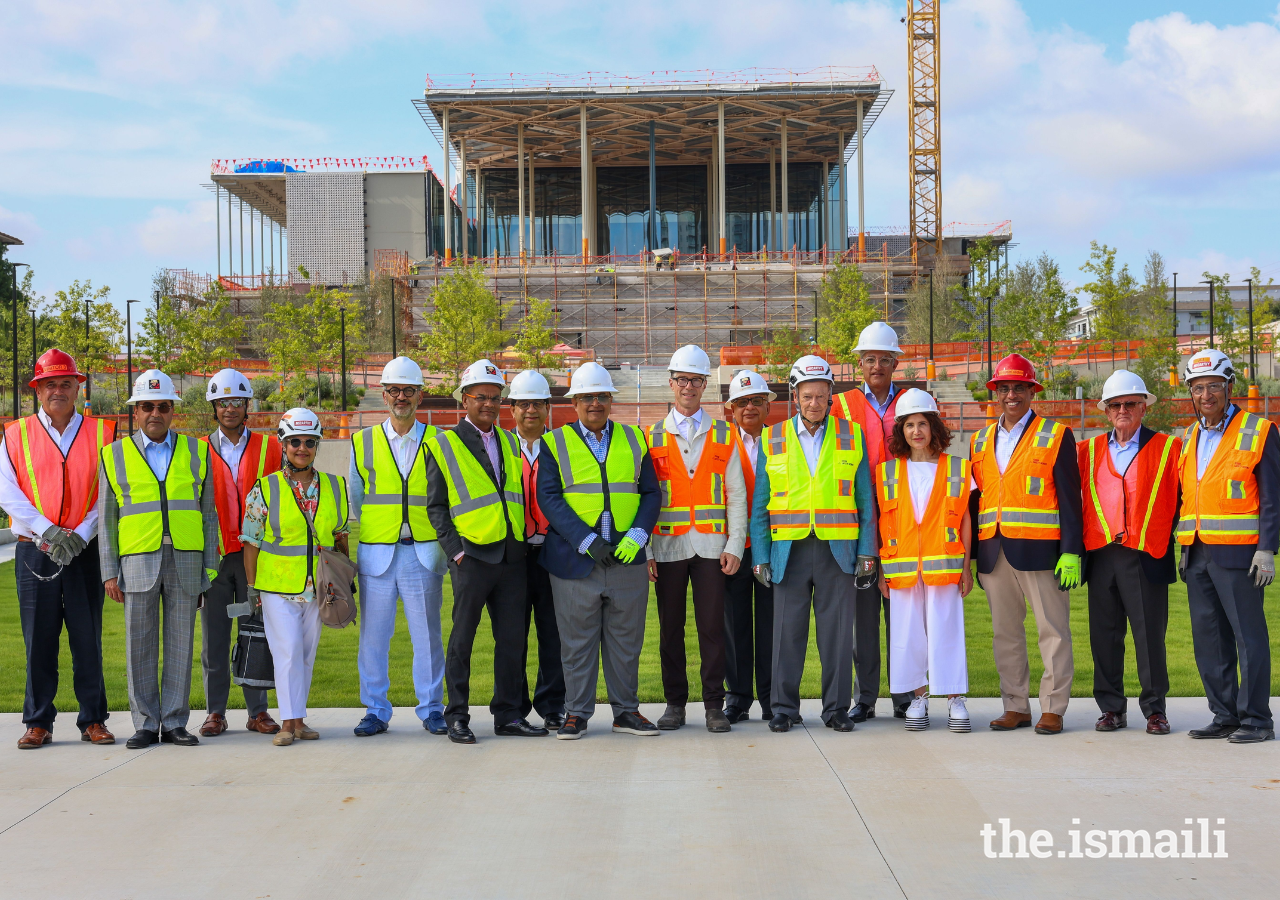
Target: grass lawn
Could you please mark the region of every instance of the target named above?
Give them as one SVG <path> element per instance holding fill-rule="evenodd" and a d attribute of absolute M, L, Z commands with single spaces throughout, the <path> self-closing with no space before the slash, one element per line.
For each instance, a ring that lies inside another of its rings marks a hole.
<path fill-rule="evenodd" d="M 310 701 L 314 707 L 359 707 L 356 661 L 359 623 L 342 630 L 323 629 Z M 25 683 L 25 656 L 15 589 L 13 562 L 0 564 L 0 711 L 21 712 Z M 976 587 L 966 601 L 967 646 L 971 696 L 998 696 L 998 681 L 992 656 L 990 617 L 982 590 Z M 1170 590 L 1170 619 L 1167 642 L 1172 696 L 1198 696 L 1203 694 L 1193 657 L 1185 588 L 1180 582 Z M 108 599 L 104 611 L 103 642 L 108 697 L 112 711 L 128 708 L 125 664 L 123 609 Z M 1072 623 L 1075 670 L 1073 697 L 1091 697 L 1093 664 L 1089 648 L 1086 593 L 1083 589 L 1072 592 Z M 411 677 L 412 648 L 402 614 L 391 647 L 392 705 L 415 706 Z M 651 600 L 640 670 L 640 697 L 645 703 L 663 700 L 658 654 L 656 605 Z M 492 635 L 482 621 L 473 656 L 472 701 L 477 708 L 487 705 L 492 689 Z M 64 636 L 60 661 L 61 677 L 57 705 L 63 712 L 77 709 L 71 683 L 71 660 Z M 691 608 L 686 628 L 691 699 L 701 699 L 696 635 Z M 812 629 L 802 696 L 820 696 L 819 663 Z M 200 623 L 197 617 L 191 700 L 192 710 L 203 710 L 204 700 L 199 661 Z M 1034 696 L 1041 673 L 1033 615 L 1028 610 L 1027 627 L 1031 656 L 1031 683 Z M 1273 657 L 1280 651 L 1280 640 L 1274 591 L 1269 591 L 1267 600 Z M 1135 698 L 1139 690 L 1130 638 L 1126 659 L 1126 694 Z M 443 615 L 444 639 L 447 646 L 451 619 L 452 589 L 446 578 Z M 1273 667 L 1272 695 L 1280 694 L 1280 667 Z M 234 686 L 229 705 L 242 708 L 243 700 Z M 605 700 L 603 679 L 597 695 Z M 536 650 L 530 653 L 531 664 L 536 667 Z M 886 683 L 880 696 L 888 696 Z M 530 669 L 531 684 L 536 670 Z"/>

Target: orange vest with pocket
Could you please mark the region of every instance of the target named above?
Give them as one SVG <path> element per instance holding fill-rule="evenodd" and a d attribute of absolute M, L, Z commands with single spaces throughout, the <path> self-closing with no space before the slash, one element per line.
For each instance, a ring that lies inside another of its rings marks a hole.
<path fill-rule="evenodd" d="M 874 472 L 876 467 L 890 456 L 887 450 L 887 441 L 893 432 L 897 402 L 904 392 L 896 391 L 883 417 L 868 401 L 862 387 L 837 394 L 832 411 L 833 416 L 855 422 L 862 426 L 870 470 Z"/>
<path fill-rule="evenodd" d="M 672 433 L 667 431 L 665 418 L 649 428 L 650 454 L 661 489 L 663 504 L 654 533 L 658 535 L 683 535 L 693 528 L 702 533 L 727 534 L 725 472 L 738 443 L 734 430 L 725 420 L 715 419 L 704 437 L 700 458 L 691 470 Z"/>
<path fill-rule="evenodd" d="M 746 488 L 747 502 L 747 515 L 749 523 L 752 515 L 756 477 L 753 462 L 750 458 L 744 444 L 735 431 L 735 441 L 738 451 Z M 745 547 L 750 547 L 751 543 L 748 529 Z"/>
<path fill-rule="evenodd" d="M 228 464 L 222 459 L 209 435 L 201 438 L 210 448 L 209 456 L 219 524 L 219 555 L 225 555 L 241 551 L 242 545 L 239 539 L 247 497 L 259 478 L 279 470 L 281 466 L 281 447 L 277 436 L 250 432 L 246 446 L 239 461 L 238 483 Z"/>
<path fill-rule="evenodd" d="M 65 458 L 37 415 L 30 415 L 5 425 L 5 443 L 19 488 L 36 509 L 56 526 L 69 529 L 79 527 L 98 498 L 98 463 L 100 450 L 115 441 L 115 422 L 91 416 L 84 416 Z"/>
<path fill-rule="evenodd" d="M 1177 529 L 1177 541 L 1183 545 L 1191 545 L 1197 537 L 1206 544 L 1257 544 L 1259 537 L 1259 494 L 1254 470 L 1261 460 L 1266 437 L 1274 423 L 1251 413 L 1239 411 L 1228 425 L 1202 478 L 1197 477 L 1197 440 L 1201 429 L 1198 422 L 1190 426 L 1185 437 L 1179 462 L 1182 491 L 1182 507 Z"/>
<path fill-rule="evenodd" d="M 1108 446 L 1109 434 L 1101 434 L 1079 445 L 1077 451 L 1083 494 L 1084 543 L 1086 551 L 1093 551 L 1114 543 L 1148 553 L 1155 558 L 1162 558 L 1168 550 L 1177 507 L 1178 476 L 1177 467 L 1181 444 L 1178 438 L 1156 433 L 1134 456 L 1123 476 L 1116 472 Z"/>
<path fill-rule="evenodd" d="M 962 574 L 965 550 L 961 537 L 961 526 L 969 503 L 971 470 L 969 460 L 943 453 L 938 460 L 937 469 L 925 514 L 918 524 L 915 519 L 906 459 L 893 457 L 876 467 L 876 488 L 879 505 L 879 520 L 881 569 L 889 586 L 896 589 L 911 588 L 921 577 L 926 585 L 958 584 Z"/>
<path fill-rule="evenodd" d="M 998 468 L 995 450 L 997 421 L 976 432 L 971 440 L 971 460 L 974 478 L 981 492 L 978 525 L 978 539 L 992 539 L 997 532 L 1012 539 L 1058 540 L 1060 536 L 1060 518 L 1053 469 L 1067 427 L 1053 420 L 1035 416 L 1028 423 L 1002 474 Z"/>

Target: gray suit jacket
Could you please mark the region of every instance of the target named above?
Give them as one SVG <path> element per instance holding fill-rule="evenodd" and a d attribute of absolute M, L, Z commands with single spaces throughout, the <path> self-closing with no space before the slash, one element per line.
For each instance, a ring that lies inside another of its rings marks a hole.
<path fill-rule="evenodd" d="M 99 516 L 99 552 L 102 578 L 104 582 L 115 577 L 121 590 L 133 593 L 147 592 L 155 585 L 160 573 L 164 547 L 151 552 L 120 557 L 118 536 L 119 504 L 100 461 L 98 506 Z M 174 550 L 173 554 L 180 584 L 184 590 L 193 595 L 208 589 L 210 583 L 205 570 L 218 568 L 219 533 L 214 491 L 209 478 L 199 488 L 204 536 L 204 552 Z M 141 452 L 143 446 L 141 431 L 130 437 L 126 436 L 120 440 L 133 440 Z"/>

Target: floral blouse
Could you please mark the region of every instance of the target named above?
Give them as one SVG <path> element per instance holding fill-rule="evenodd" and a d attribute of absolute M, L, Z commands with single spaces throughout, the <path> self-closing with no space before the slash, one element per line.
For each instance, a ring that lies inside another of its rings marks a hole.
<path fill-rule="evenodd" d="M 244 517 L 239 538 L 243 542 L 260 548 L 264 537 L 267 514 L 267 505 L 259 485 L 255 484 L 247 498 Z M 306 515 L 313 520 L 318 507 L 320 478 L 314 477 L 309 485 L 304 489 L 299 481 L 286 476 L 295 496 Z M 312 577 L 309 573 L 302 595 L 281 595 L 284 599 L 304 603 L 314 600 L 314 586 Z M 333 532 L 335 537 L 349 534 L 349 526 L 345 524 Z"/>

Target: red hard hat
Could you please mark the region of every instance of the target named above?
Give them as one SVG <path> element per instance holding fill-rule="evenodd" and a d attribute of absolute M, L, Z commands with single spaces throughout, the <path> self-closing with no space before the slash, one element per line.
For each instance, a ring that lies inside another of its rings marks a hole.
<path fill-rule="evenodd" d="M 1033 385 L 1036 392 L 1043 391 L 1044 387 L 1036 380 L 1033 364 L 1022 355 L 1014 353 L 1003 358 L 996 364 L 993 377 L 986 385 L 989 390 L 994 390 L 997 382 L 1021 382 Z"/>
<path fill-rule="evenodd" d="M 74 375 L 79 383 L 83 384 L 87 380 L 86 376 L 79 372 L 74 359 L 68 354 L 57 348 L 51 348 L 41 355 L 37 361 L 34 369 L 33 377 L 27 386 L 35 388 L 38 381 L 49 378 Z"/>

